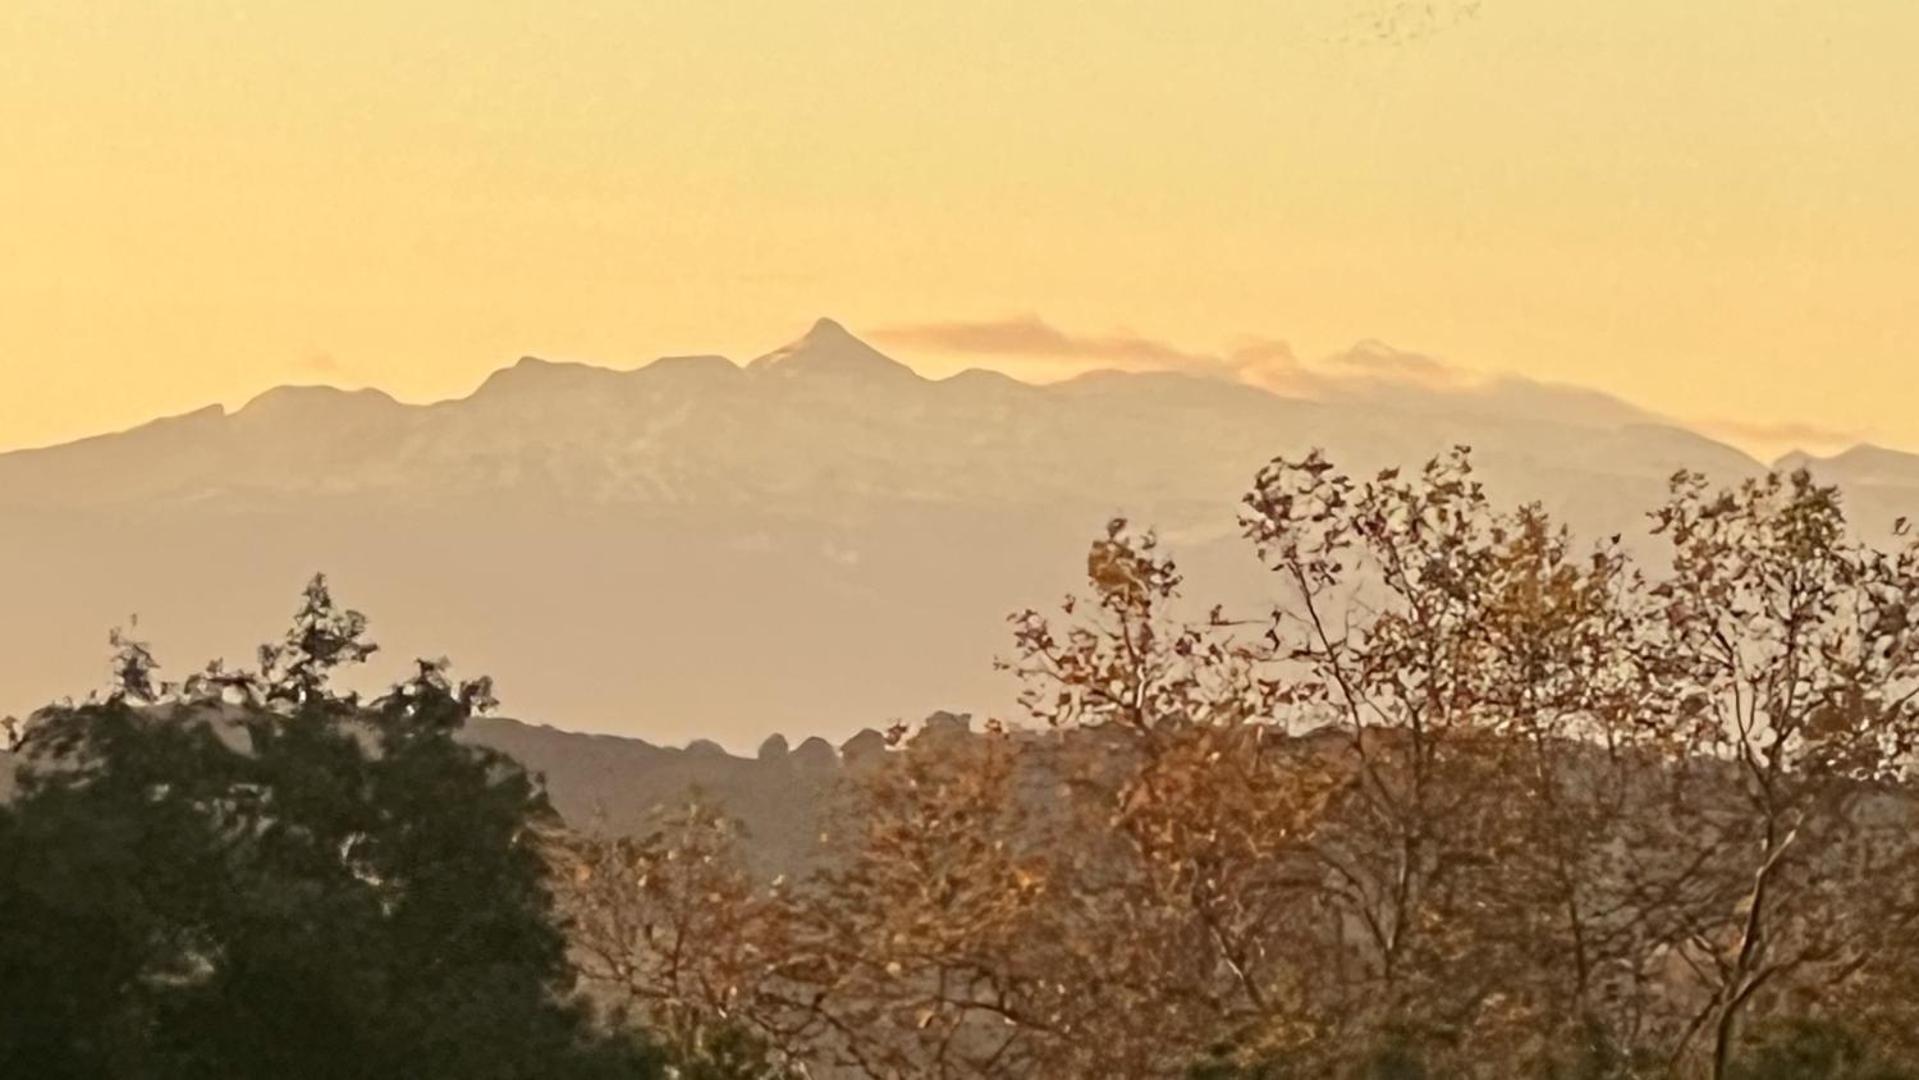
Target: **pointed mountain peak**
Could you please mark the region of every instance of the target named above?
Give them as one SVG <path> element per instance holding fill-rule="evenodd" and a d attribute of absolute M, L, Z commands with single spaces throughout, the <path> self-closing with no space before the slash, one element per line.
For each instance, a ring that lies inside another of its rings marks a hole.
<path fill-rule="evenodd" d="M 753 361 L 748 367 L 749 371 L 790 376 L 823 374 L 868 379 L 920 379 L 910 368 L 886 356 L 859 339 L 834 320 L 821 317 L 801 338 Z"/>
<path fill-rule="evenodd" d="M 806 340 L 816 341 L 829 340 L 841 340 L 858 341 L 840 322 L 828 317 L 821 317 L 816 320 L 805 336 Z"/>

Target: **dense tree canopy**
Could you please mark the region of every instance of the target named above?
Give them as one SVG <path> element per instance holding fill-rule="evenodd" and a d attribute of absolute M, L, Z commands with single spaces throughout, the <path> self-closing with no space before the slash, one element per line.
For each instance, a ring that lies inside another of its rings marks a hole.
<path fill-rule="evenodd" d="M 539 836 L 555 824 L 539 785 L 508 758 L 452 738 L 469 713 L 491 701 L 486 681 L 454 684 L 437 661 L 370 703 L 332 689 L 335 669 L 371 655 L 362 616 L 335 607 L 323 580 L 316 577 L 285 640 L 262 649 L 258 671 L 229 673 L 216 666 L 177 685 L 160 683 L 146 647 L 116 635 L 115 687 L 105 696 L 41 711 L 23 730 L 18 793 L 0 820 L 0 1073 L 42 1077 L 642 1077 L 659 1071 L 649 1053 L 594 1034 L 573 1004 L 565 940 L 552 913 Z"/>

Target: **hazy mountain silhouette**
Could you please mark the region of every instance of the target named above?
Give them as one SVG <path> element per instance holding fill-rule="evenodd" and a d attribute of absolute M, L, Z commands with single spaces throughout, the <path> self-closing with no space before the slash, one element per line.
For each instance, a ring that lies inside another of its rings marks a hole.
<path fill-rule="evenodd" d="M 1680 466 L 1729 480 L 1764 470 L 1745 454 L 1591 391 L 1509 380 L 1463 393 L 1391 376 L 1416 358 L 1367 344 L 1351 358 L 1384 380 L 1377 392 L 1306 400 L 1200 374 L 1098 372 L 1042 387 L 981 370 L 929 381 L 824 319 L 800 339 L 742 367 L 718 356 L 670 357 L 631 372 L 524 358 L 460 400 L 413 407 L 374 391 L 278 388 L 229 414 L 216 406 L 114 435 L 0 457 L 0 712 L 17 711 L 100 683 L 105 630 L 138 612 L 163 661 L 185 666 L 218 654 L 240 661 L 287 616 L 300 583 L 316 568 L 330 572 L 343 599 L 366 610 L 388 654 L 449 651 L 463 670 L 492 672 L 515 714 L 670 743 L 707 735 L 742 751 L 773 731 L 834 737 L 946 706 L 993 713 L 1011 696 L 990 661 L 1004 647 L 1007 612 L 1052 601 L 1075 584 L 1087 540 L 1116 512 L 1159 526 L 1200 597 L 1239 596 L 1250 605 L 1268 588 L 1235 526 L 1238 498 L 1264 460 L 1322 445 L 1349 470 L 1413 463 L 1466 442 L 1497 497 L 1538 500 L 1584 530 L 1631 530 Z M 1813 465 L 1852 486 L 1874 522 L 1916 502 L 1919 457 L 1864 449 Z"/>
<path fill-rule="evenodd" d="M 1801 452 L 1786 455 L 1774 464 L 1777 470 L 1790 470 L 1804 467 L 1841 484 L 1892 492 L 1904 492 L 1908 501 L 1919 492 L 1919 455 L 1865 444 L 1861 444 L 1839 454 L 1823 458 Z"/>

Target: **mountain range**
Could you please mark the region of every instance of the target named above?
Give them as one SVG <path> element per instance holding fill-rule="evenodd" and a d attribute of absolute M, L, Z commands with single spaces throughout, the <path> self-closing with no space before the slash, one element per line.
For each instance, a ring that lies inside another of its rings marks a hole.
<path fill-rule="evenodd" d="M 0 713 L 18 712 L 102 682 L 106 630 L 133 619 L 175 677 L 219 655 L 242 663 L 287 620 L 308 574 L 328 571 L 340 599 L 368 612 L 394 675 L 407 656 L 450 654 L 460 671 L 493 673 L 512 712 L 566 728 L 635 735 L 666 743 L 706 737 L 745 750 L 773 732 L 834 738 L 946 707 L 987 716 L 1005 711 L 1013 690 L 992 668 L 1010 611 L 1049 604 L 1076 584 L 1087 542 L 1116 514 L 1156 527 L 1180 560 L 1195 598 L 1256 607 L 1271 591 L 1236 529 L 1237 500 L 1264 461 L 1317 447 L 1355 471 L 1415 463 L 1464 443 L 1497 499 L 1538 501 L 1583 532 L 1634 532 L 1680 467 L 1730 482 L 1770 467 L 1733 448 L 1594 391 L 1511 380 L 1467 391 L 1375 374 L 1351 392 L 1292 397 L 1208 373 L 1100 371 L 1040 386 L 981 369 L 930 381 L 825 319 L 796 341 L 742 366 L 719 356 L 666 357 L 631 372 L 523 358 L 460 400 L 410 406 L 377 391 L 283 386 L 230 413 L 217 406 L 67 445 L 0 455 Z M 1862 446 L 1831 458 L 1787 457 L 1844 486 L 1856 520 L 1875 531 L 1919 508 L 1919 455 Z M 1406 355 L 1369 343 L 1343 358 L 1349 367 L 1387 374 Z"/>

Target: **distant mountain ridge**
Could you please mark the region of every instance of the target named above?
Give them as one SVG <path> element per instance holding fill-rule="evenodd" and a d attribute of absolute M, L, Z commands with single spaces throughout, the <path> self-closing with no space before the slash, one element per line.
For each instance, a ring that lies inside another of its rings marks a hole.
<path fill-rule="evenodd" d="M 1809 469 L 1833 482 L 1850 485 L 1898 488 L 1919 488 L 1919 454 L 1885 448 L 1868 444 L 1860 444 L 1832 456 L 1821 458 L 1801 451 L 1785 455 L 1773 464 L 1776 471 L 1790 471 L 1802 468 Z"/>
<path fill-rule="evenodd" d="M 1395 461 L 1437 452 L 1436 435 L 1478 436 L 1481 452 L 1492 458 L 1531 436 L 1572 434 L 1585 445 L 1538 456 L 1579 468 L 1582 457 L 1610 456 L 1608 471 L 1658 469 L 1686 454 L 1708 467 L 1740 471 L 1759 467 L 1739 451 L 1681 430 L 1638 421 L 1645 414 L 1595 392 L 1533 385 L 1526 400 L 1501 414 L 1498 396 L 1437 399 L 1464 415 L 1451 423 L 1435 419 L 1431 396 L 1413 387 L 1360 404 L 1286 398 L 1249 385 L 1173 372 L 1094 371 L 1056 384 L 1034 385 L 978 370 L 932 381 L 870 347 L 832 320 L 821 319 L 806 335 L 741 367 L 719 356 L 671 357 L 628 371 L 526 357 L 491 376 L 468 398 L 405 406 L 380 391 L 286 386 L 265 392 L 229 415 L 218 406 L 64 446 L 0 455 L 0 505 L 104 504 L 128 499 L 205 496 L 244 490 L 292 493 L 512 486 L 536 479 L 593 501 L 708 500 L 743 482 L 770 495 L 798 483 L 844 479 L 868 495 L 975 498 L 1057 497 L 1061 481 L 1096 501 L 1129 502 L 1132 491 L 1089 489 L 1085 469 L 1060 471 L 1076 457 L 1142 456 L 1133 421 L 1192 420 L 1197 413 L 1230 426 L 1205 433 L 1223 442 L 1266 427 L 1353 445 L 1364 457 Z M 1008 454 L 1039 457 L 1025 476 L 998 474 L 991 488 L 965 483 L 990 456 L 998 466 Z M 1573 408 L 1583 402 L 1599 422 L 1583 425 L 1528 416 L 1547 398 Z M 700 471 L 729 475 L 712 490 L 688 491 L 679 486 Z M 1230 457 L 1232 483 L 1250 476 L 1246 458 Z M 103 468 L 115 454 L 138 457 L 132 468 Z M 1122 484 L 1150 460 L 1109 478 Z M 792 475 L 800 454 L 808 455 L 805 475 Z"/>
<path fill-rule="evenodd" d="M 1102 371 L 1040 386 L 982 370 L 929 380 L 824 318 L 799 339 L 742 366 L 717 356 L 670 357 L 629 372 L 525 357 L 459 400 L 409 406 L 377 390 L 276 388 L 230 413 L 215 406 L 113 435 L 0 457 L 0 714 L 96 685 L 105 630 L 139 611 L 163 659 L 187 667 L 215 654 L 241 659 L 280 623 L 299 583 L 316 568 L 332 572 L 342 597 L 368 611 L 390 652 L 450 653 L 466 669 L 496 674 L 513 711 L 568 727 L 627 732 L 666 742 L 706 736 L 743 749 L 773 731 L 838 735 L 947 707 L 984 714 L 1005 708 L 1010 690 L 990 669 L 1010 610 L 1049 603 L 1074 583 L 1088 539 L 1115 513 L 1160 527 L 1200 597 L 1256 604 L 1270 589 L 1236 532 L 1237 499 L 1265 460 L 1323 446 L 1340 466 L 1359 471 L 1419 462 L 1463 442 L 1498 499 L 1538 501 L 1585 532 L 1635 531 L 1679 467 L 1731 482 L 1766 468 L 1744 453 L 1592 391 L 1508 380 L 1468 393 L 1386 381 L 1365 396 L 1290 397 L 1204 374 Z M 1789 459 L 1843 483 L 1868 528 L 1919 509 L 1919 456 L 1863 448 L 1829 459 Z M 1382 372 L 1422 360 L 1372 344 L 1352 362 Z"/>

